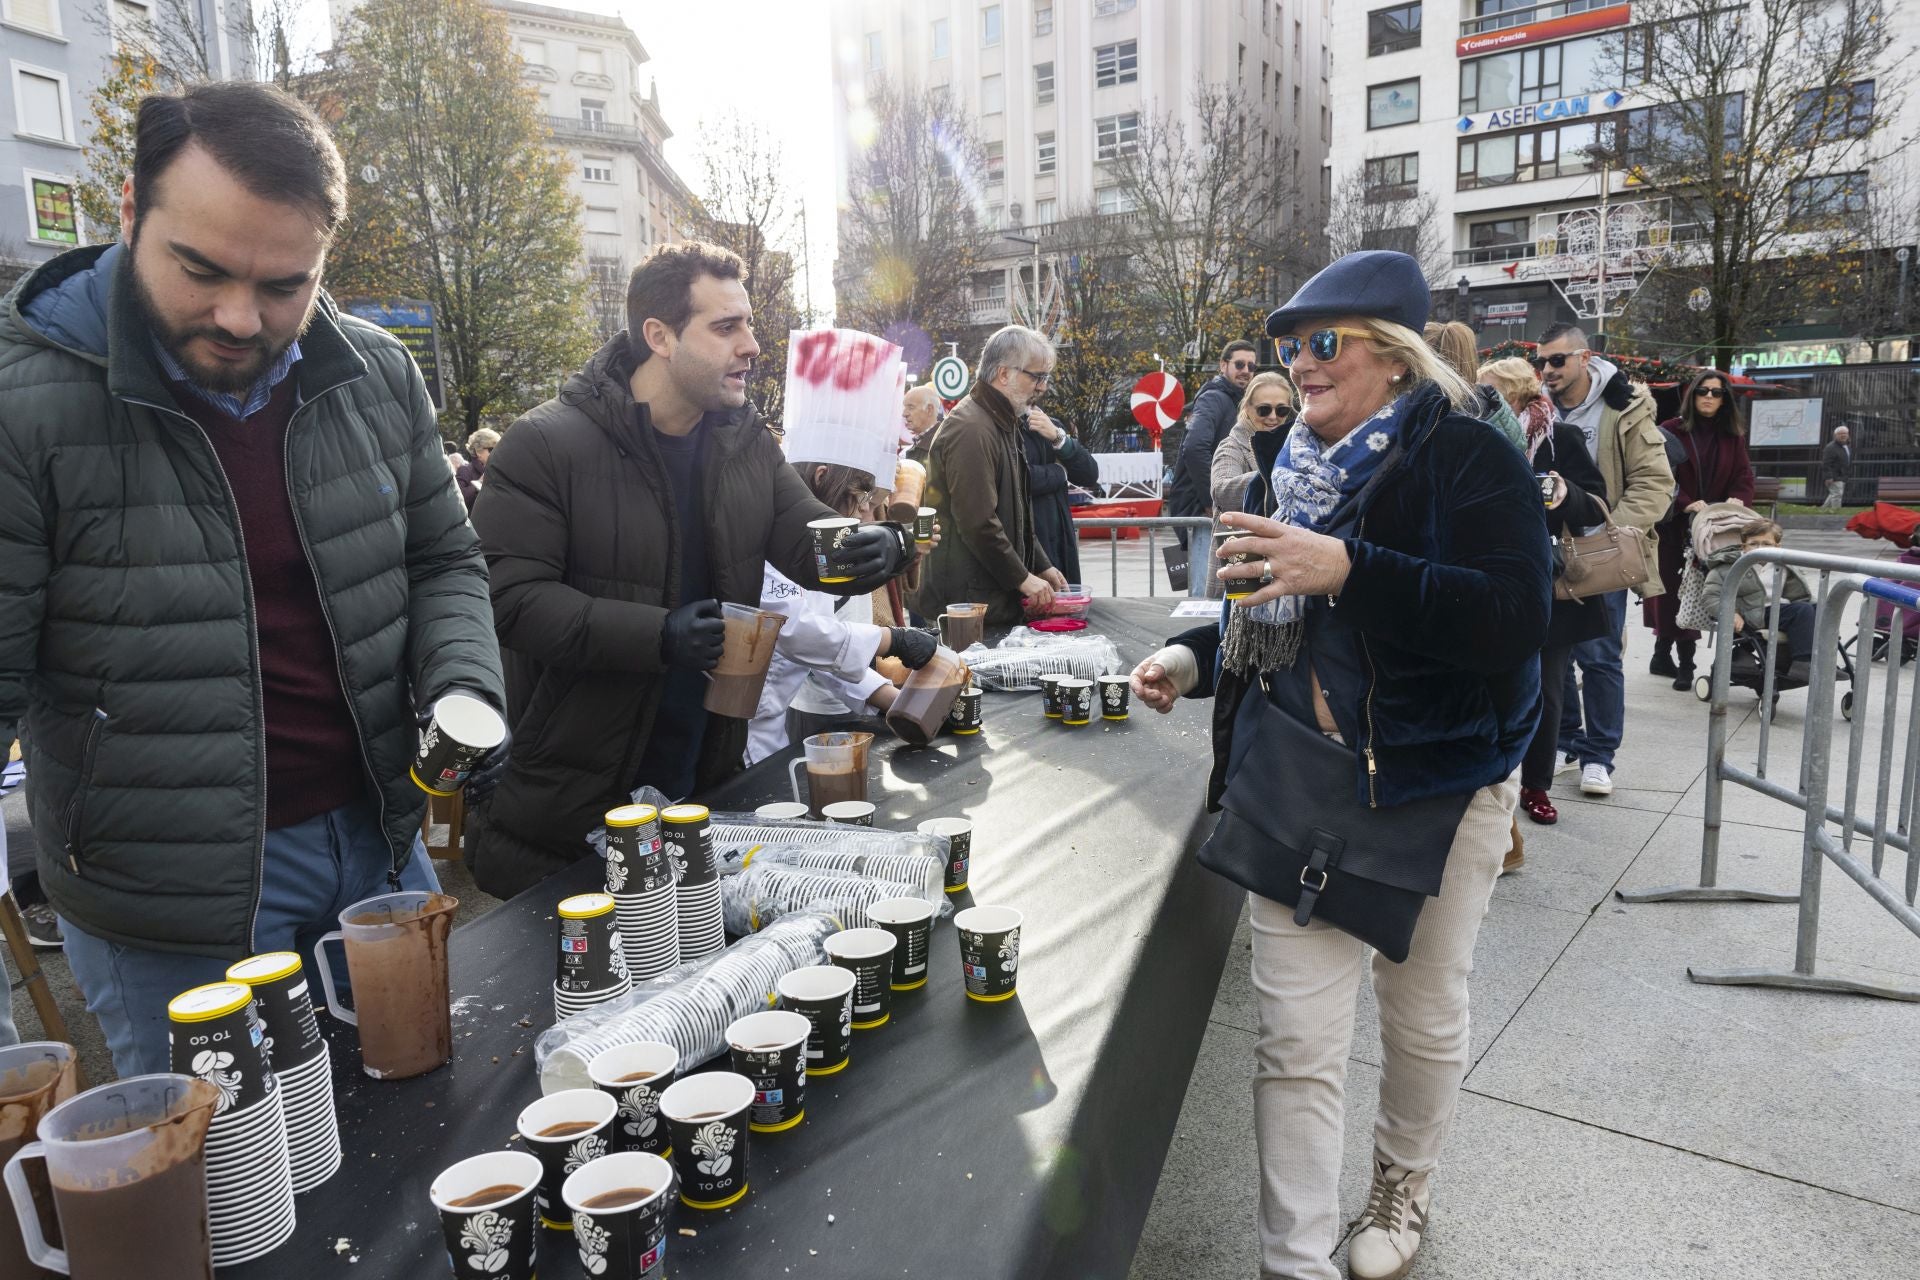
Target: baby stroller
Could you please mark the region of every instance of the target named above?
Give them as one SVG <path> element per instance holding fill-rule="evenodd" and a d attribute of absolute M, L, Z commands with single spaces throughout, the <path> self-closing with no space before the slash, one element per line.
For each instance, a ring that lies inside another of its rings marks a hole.
<path fill-rule="evenodd" d="M 1912 542 L 1916 527 L 1920 527 L 1920 513 L 1886 503 L 1876 503 L 1874 507 L 1858 514 L 1847 522 L 1847 528 L 1864 538 L 1887 540 L 1903 550 L 1897 562 L 1910 565 L 1920 564 L 1920 548 L 1913 547 Z M 1871 660 L 1877 662 L 1886 660 L 1892 639 L 1894 605 L 1883 600 L 1877 605 Z M 1920 613 L 1907 612 L 1901 625 L 1900 648 L 1900 664 L 1905 665 L 1920 657 Z"/>
<path fill-rule="evenodd" d="M 1717 562 L 1728 565 L 1737 559 L 1743 530 L 1756 519 L 1755 512 L 1739 503 L 1710 504 L 1694 516 L 1682 584 L 1681 625 L 1714 634 L 1719 618 L 1699 606 L 1706 573 Z M 1790 662 L 1784 634 L 1763 632 L 1747 627 L 1732 637 L 1729 686 L 1763 693 L 1769 667 L 1773 668 L 1773 695 L 1766 712 L 1771 718 L 1781 694 L 1804 688 L 1811 682 L 1806 663 Z M 1851 685 L 1853 670 L 1849 645 L 1838 646 L 1836 679 Z M 1765 582 L 1770 570 L 1787 573 L 1799 580 L 1808 600 L 1818 599 L 1799 571 L 1788 566 L 1763 566 L 1757 571 Z M 1694 691 L 1701 702 L 1711 700 L 1711 676 L 1703 673 L 1695 680 Z M 1852 698 L 1850 688 L 1841 701 L 1843 715 L 1850 715 Z M 1738 584 L 1729 582 L 1728 589 L 1737 589 Z"/>

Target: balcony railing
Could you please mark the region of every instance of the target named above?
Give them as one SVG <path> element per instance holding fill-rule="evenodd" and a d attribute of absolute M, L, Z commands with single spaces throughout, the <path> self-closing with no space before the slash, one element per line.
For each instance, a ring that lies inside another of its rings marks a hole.
<path fill-rule="evenodd" d="M 605 138 L 651 145 L 639 129 L 633 126 L 598 120 L 590 120 L 577 117 L 548 115 L 546 121 L 549 129 L 558 134 Z"/>
<path fill-rule="evenodd" d="M 970 317 L 973 322 L 979 324 L 1008 322 L 1010 315 L 1009 304 L 1004 297 L 973 298 L 970 303 Z"/>
<path fill-rule="evenodd" d="M 1507 262 L 1536 256 L 1536 245 L 1531 241 L 1479 246 L 1455 250 L 1453 255 L 1455 264 L 1461 266 Z"/>
<path fill-rule="evenodd" d="M 1540 3 L 1524 9 L 1516 9 L 1480 17 L 1463 19 L 1460 30 L 1462 37 L 1516 27 L 1532 22 L 1575 14 L 1609 6 L 1619 0 L 1555 0 L 1550 3 Z"/>

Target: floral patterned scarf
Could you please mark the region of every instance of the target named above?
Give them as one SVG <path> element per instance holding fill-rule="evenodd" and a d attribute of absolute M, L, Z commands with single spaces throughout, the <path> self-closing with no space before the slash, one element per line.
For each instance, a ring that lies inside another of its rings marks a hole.
<path fill-rule="evenodd" d="M 1344 502 L 1360 492 L 1401 435 L 1411 397 L 1402 394 L 1331 445 L 1324 444 L 1303 421 L 1296 420 L 1276 460 L 1270 480 L 1275 503 L 1272 519 L 1316 532 L 1324 532 L 1330 518 Z M 1241 676 L 1291 667 L 1298 654 L 1307 602 L 1304 596 L 1285 596 L 1248 609 L 1228 605 L 1223 643 L 1224 663 Z"/>

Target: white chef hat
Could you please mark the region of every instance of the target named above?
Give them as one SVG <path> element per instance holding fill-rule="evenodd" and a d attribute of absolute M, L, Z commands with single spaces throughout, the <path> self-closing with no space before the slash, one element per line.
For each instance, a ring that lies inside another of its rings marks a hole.
<path fill-rule="evenodd" d="M 840 464 L 871 474 L 877 487 L 891 490 L 895 480 L 906 373 L 901 347 L 872 335 L 850 329 L 820 329 L 790 333 L 783 414 L 787 457 L 794 461 Z"/>

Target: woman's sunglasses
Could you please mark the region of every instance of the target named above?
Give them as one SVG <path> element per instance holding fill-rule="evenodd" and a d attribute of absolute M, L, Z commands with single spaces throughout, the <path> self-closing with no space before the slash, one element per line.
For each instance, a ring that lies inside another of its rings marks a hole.
<path fill-rule="evenodd" d="M 1718 399 L 1725 398 L 1727 392 L 1721 387 L 1705 387 L 1696 390 L 1694 394 L 1696 398 L 1712 397 Z"/>
<path fill-rule="evenodd" d="M 1531 359 L 1532 366 L 1537 370 L 1548 367 L 1556 369 L 1563 368 L 1567 361 L 1574 355 L 1586 354 L 1583 350 L 1578 352 L 1558 353 L 1547 356 L 1536 356 Z"/>
<path fill-rule="evenodd" d="M 1296 360 L 1303 344 L 1316 361 L 1327 363 L 1337 359 L 1341 351 L 1343 338 L 1369 339 L 1373 336 L 1368 330 L 1346 327 L 1328 327 L 1311 332 L 1303 339 L 1293 334 L 1275 340 L 1276 356 L 1282 366 L 1290 368 Z"/>
<path fill-rule="evenodd" d="M 1292 407 L 1282 404 L 1262 404 L 1251 407 L 1251 412 L 1255 417 L 1264 419 L 1270 417 L 1276 418 L 1282 423 L 1290 421 L 1296 413 Z"/>

